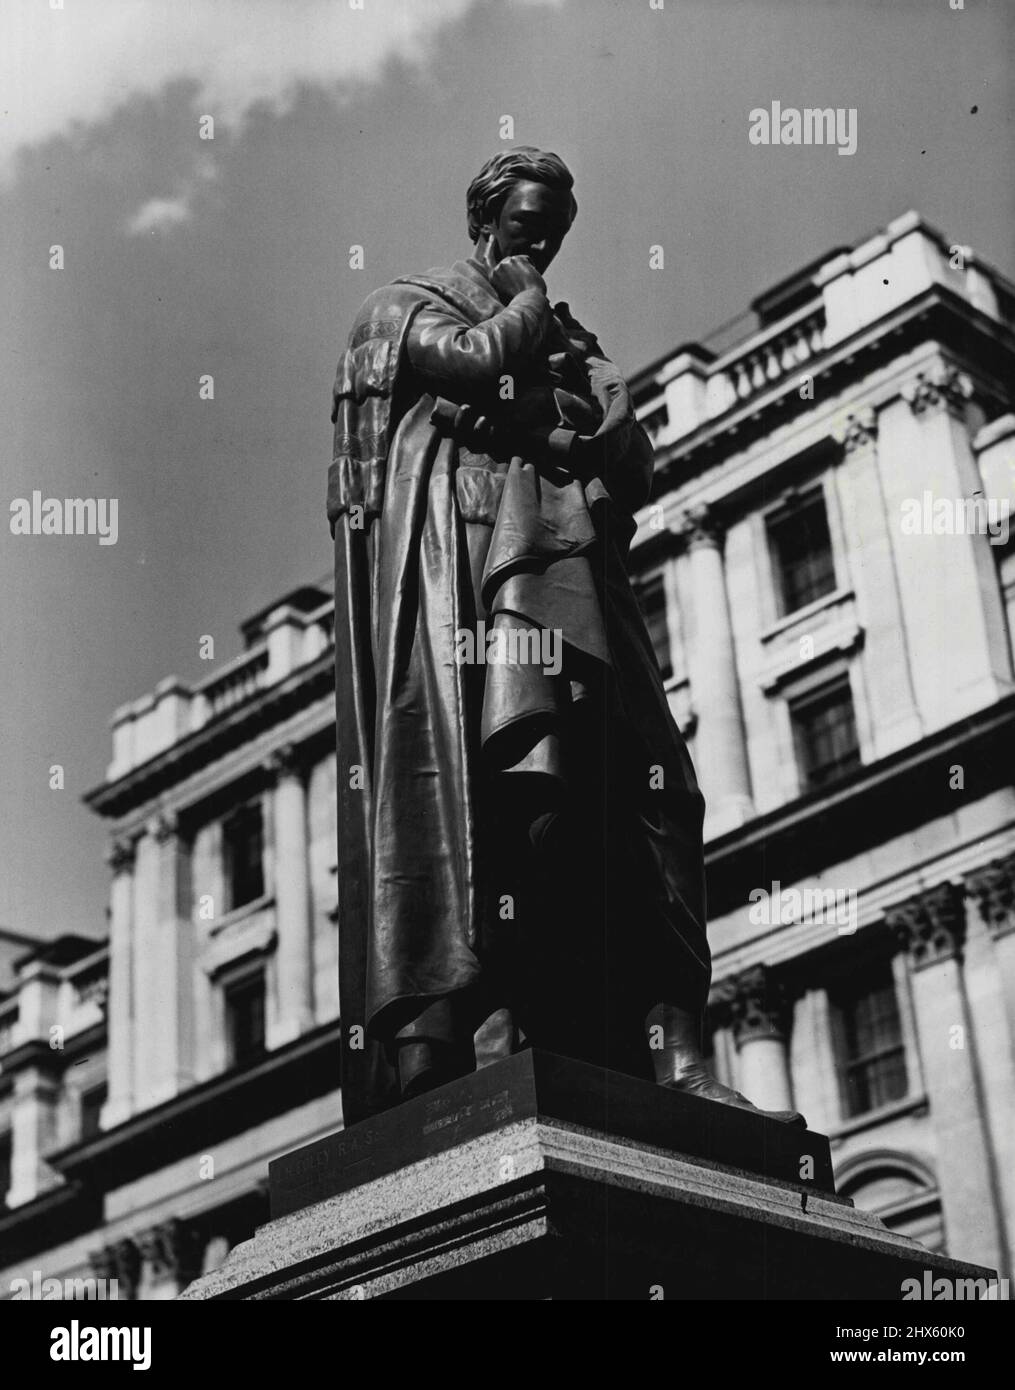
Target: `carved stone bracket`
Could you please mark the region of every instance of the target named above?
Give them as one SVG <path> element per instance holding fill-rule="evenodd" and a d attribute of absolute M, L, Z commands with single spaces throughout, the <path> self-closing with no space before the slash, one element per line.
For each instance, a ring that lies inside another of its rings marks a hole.
<path fill-rule="evenodd" d="M 179 834 L 179 819 L 177 813 L 172 810 L 163 810 L 156 815 L 149 824 L 149 831 L 159 844 L 165 844 Z"/>
<path fill-rule="evenodd" d="M 113 840 L 106 856 L 106 861 L 114 875 L 132 869 L 136 858 L 136 842 L 133 838 L 119 837 Z"/>
<path fill-rule="evenodd" d="M 885 914 L 885 923 L 909 953 L 912 969 L 919 970 L 932 966 L 941 961 L 960 956 L 965 933 L 965 917 L 962 888 L 947 881 L 890 909 Z"/>
<path fill-rule="evenodd" d="M 141 1253 L 136 1242 L 128 1237 L 90 1253 L 89 1260 L 96 1277 L 107 1281 L 116 1278 L 118 1286 L 118 1293 L 122 1301 L 132 1301 L 136 1298 L 141 1268 Z"/>
<path fill-rule="evenodd" d="M 940 408 L 946 409 L 953 414 L 960 415 L 965 404 L 974 394 L 973 383 L 968 375 L 950 364 L 938 364 L 925 371 L 919 371 L 911 382 L 904 386 L 901 393 L 913 411 L 918 416 Z"/>
<path fill-rule="evenodd" d="M 1015 853 L 967 874 L 965 881 L 967 889 L 976 900 L 981 914 L 992 936 L 998 937 L 1015 930 Z"/>
<path fill-rule="evenodd" d="M 270 780 L 274 781 L 282 777 L 299 777 L 302 772 L 302 759 L 299 751 L 292 743 L 286 743 L 270 751 L 263 760 L 262 767 Z"/>
<path fill-rule="evenodd" d="M 721 548 L 725 529 L 721 519 L 710 504 L 700 503 L 686 508 L 678 515 L 671 528 L 671 533 L 677 541 L 689 550 L 704 546 Z"/>
<path fill-rule="evenodd" d="M 738 1049 L 751 1040 L 761 1038 L 785 1040 L 788 1036 L 791 1016 L 791 1003 L 782 980 L 765 966 L 756 966 L 719 982 L 712 991 L 711 1006 L 716 1021 L 731 1026 Z"/>
<path fill-rule="evenodd" d="M 855 410 L 848 412 L 842 420 L 831 429 L 832 438 L 848 453 L 873 443 L 877 439 L 878 419 L 876 410 L 869 406 L 861 406 Z"/>
<path fill-rule="evenodd" d="M 191 1283 L 200 1271 L 201 1247 L 198 1231 L 193 1225 L 174 1217 L 147 1230 L 137 1237 L 141 1255 L 149 1267 L 150 1276 L 155 1279 L 171 1277 L 181 1286 Z"/>

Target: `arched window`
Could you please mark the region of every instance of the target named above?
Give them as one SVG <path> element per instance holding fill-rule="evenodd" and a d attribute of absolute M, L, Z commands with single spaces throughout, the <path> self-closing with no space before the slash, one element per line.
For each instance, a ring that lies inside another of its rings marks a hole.
<path fill-rule="evenodd" d="M 836 1184 L 839 1195 L 852 1199 L 858 1208 L 875 1214 L 891 1229 L 916 1240 L 933 1251 L 945 1250 L 945 1237 L 939 1190 L 934 1173 L 926 1163 L 909 1155 L 886 1149 L 866 1152 L 848 1159 L 837 1169 Z"/>

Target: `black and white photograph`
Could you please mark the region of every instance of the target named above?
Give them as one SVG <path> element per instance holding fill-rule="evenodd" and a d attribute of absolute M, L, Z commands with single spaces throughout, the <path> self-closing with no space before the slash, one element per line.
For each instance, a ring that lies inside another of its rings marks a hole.
<path fill-rule="evenodd" d="M 1015 1272 L 1015 243 L 1015 4 L 988 0 L 0 0 L 0 410 L 2 414 L 0 938 L 0 1301 L 23 1304 L 23 1346 L 33 1365 L 105 1363 L 180 1379 L 216 1318 L 154 1303 L 630 1301 L 704 1303 L 702 1333 L 736 1363 L 992 1365 Z M 288 1373 L 335 1337 L 292 1313 L 271 1356 Z M 207 1370 L 257 1372 L 256 1326 L 242 1314 Z"/>

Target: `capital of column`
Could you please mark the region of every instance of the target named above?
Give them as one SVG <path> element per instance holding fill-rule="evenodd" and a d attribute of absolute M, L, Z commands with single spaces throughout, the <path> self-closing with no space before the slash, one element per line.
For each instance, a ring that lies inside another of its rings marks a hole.
<path fill-rule="evenodd" d="M 788 1037 L 791 1014 L 791 1002 L 783 981 L 767 967 L 756 966 L 719 982 L 712 991 L 712 1004 L 717 1018 L 731 1026 L 738 1050 L 746 1043 L 759 1038 L 784 1041 Z"/>
<path fill-rule="evenodd" d="M 915 415 L 919 416 L 934 410 L 943 408 L 956 415 L 960 414 L 963 406 L 974 394 L 973 383 L 968 375 L 952 365 L 939 363 L 925 371 L 918 371 L 913 380 L 903 387 L 901 393 Z"/>
<path fill-rule="evenodd" d="M 97 1277 L 108 1281 L 115 1278 L 122 1301 L 134 1301 L 139 1283 L 141 1263 L 141 1253 L 134 1240 L 126 1238 L 89 1253 L 89 1263 Z"/>
<path fill-rule="evenodd" d="M 302 761 L 299 750 L 289 742 L 271 750 L 262 761 L 262 768 L 271 782 L 284 777 L 300 777 L 302 770 Z"/>
<path fill-rule="evenodd" d="M 686 508 L 679 514 L 671 526 L 671 533 L 679 543 L 690 551 L 704 546 L 721 550 L 725 528 L 714 507 L 706 503 L 699 503 Z"/>
<path fill-rule="evenodd" d="M 170 1276 L 182 1285 L 192 1282 L 199 1272 L 200 1260 L 200 1244 L 196 1227 L 175 1217 L 143 1231 L 136 1240 L 142 1257 L 148 1264 L 152 1275 L 156 1278 Z"/>
<path fill-rule="evenodd" d="M 965 917 L 962 889 L 957 885 L 946 882 L 887 910 L 885 924 L 909 954 L 913 971 L 920 970 L 960 954 L 965 934 Z"/>
<path fill-rule="evenodd" d="M 125 837 L 117 837 L 112 842 L 106 856 L 106 863 L 111 869 L 114 875 L 132 869 L 136 858 L 136 842 L 133 838 Z"/>
<path fill-rule="evenodd" d="M 149 832 L 160 845 L 167 843 L 179 834 L 179 818 L 175 810 L 163 810 L 153 817 L 148 826 Z"/>
<path fill-rule="evenodd" d="M 981 914 L 992 936 L 998 937 L 1015 930 L 1015 853 L 972 872 L 965 877 L 965 883 L 968 891 L 976 900 Z"/>
<path fill-rule="evenodd" d="M 848 413 L 832 427 L 831 434 L 836 443 L 843 447 L 847 454 L 873 443 L 876 439 L 878 428 L 878 414 L 872 406 L 862 406 Z"/>

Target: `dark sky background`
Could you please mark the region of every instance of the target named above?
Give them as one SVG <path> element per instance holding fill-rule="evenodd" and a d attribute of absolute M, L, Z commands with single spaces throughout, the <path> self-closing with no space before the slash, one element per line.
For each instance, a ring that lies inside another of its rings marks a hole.
<path fill-rule="evenodd" d="M 574 170 L 580 217 L 549 277 L 551 298 L 565 298 L 627 372 L 741 312 L 759 291 L 834 246 L 862 239 L 911 207 L 1009 273 L 1015 269 L 1011 58 L 1015 5 L 997 0 L 833 0 L 666 0 L 661 12 L 641 0 L 366 0 L 360 12 L 339 0 L 67 0 L 61 12 L 38 0 L 6 0 L 0 18 L 0 392 L 3 500 L 42 494 L 119 498 L 119 543 L 103 547 L 92 537 L 1 536 L 3 698 L 0 923 L 27 933 L 102 932 L 107 892 L 103 826 L 79 801 L 105 774 L 111 711 L 169 674 L 198 680 L 240 651 L 239 621 L 286 590 L 327 571 L 331 557 L 323 510 L 332 374 L 354 311 L 372 286 L 467 254 L 463 192 L 482 162 L 506 143 L 531 143 L 560 152 Z M 748 143 L 749 110 L 771 104 L 857 108 L 858 151 L 849 158 L 828 147 L 762 147 Z M 216 637 L 216 667 L 197 658 L 202 634 Z M 49 790 L 50 764 L 66 767 L 66 790 Z M 214 374 L 215 401 L 198 400 L 201 374 Z M 200 115 L 215 116 L 215 140 L 198 139 Z M 49 247 L 64 245 L 66 269 L 49 270 Z M 665 270 L 649 270 L 650 245 L 664 245 Z M 364 245 L 365 269 L 349 269 L 350 244 Z M 514 141 L 499 140 L 501 116 L 514 117 Z"/>

